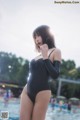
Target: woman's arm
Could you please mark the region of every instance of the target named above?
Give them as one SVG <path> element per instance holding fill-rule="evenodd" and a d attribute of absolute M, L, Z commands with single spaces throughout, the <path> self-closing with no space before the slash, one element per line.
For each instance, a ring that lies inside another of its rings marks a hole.
<path fill-rule="evenodd" d="M 45 59 L 43 60 L 47 70 L 52 78 L 54 79 L 58 78 L 60 71 L 61 58 L 61 54 L 60 50 L 57 49 L 52 53 L 53 61 L 52 63 L 50 59 Z"/>
<path fill-rule="evenodd" d="M 50 59 L 45 59 L 43 60 L 47 70 L 52 78 L 55 79 L 59 76 L 60 70 L 60 61 L 55 61 L 52 63 Z"/>

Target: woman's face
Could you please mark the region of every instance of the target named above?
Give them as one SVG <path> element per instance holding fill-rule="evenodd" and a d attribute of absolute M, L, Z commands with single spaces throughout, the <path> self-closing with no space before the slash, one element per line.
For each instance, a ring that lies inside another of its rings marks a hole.
<path fill-rule="evenodd" d="M 41 36 L 36 35 L 35 39 L 35 43 L 38 47 L 39 49 L 40 47 L 43 43 L 42 38 Z"/>

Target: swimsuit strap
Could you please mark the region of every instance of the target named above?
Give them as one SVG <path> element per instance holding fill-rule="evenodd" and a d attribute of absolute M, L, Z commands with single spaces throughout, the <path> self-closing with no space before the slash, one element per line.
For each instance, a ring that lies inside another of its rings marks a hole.
<path fill-rule="evenodd" d="M 49 58 L 51 54 L 55 49 L 53 49 L 49 54 L 48 58 Z"/>

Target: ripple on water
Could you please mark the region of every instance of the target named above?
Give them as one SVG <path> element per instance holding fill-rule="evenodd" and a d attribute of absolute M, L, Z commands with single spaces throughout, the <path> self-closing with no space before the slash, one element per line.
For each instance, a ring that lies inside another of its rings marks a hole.
<path fill-rule="evenodd" d="M 53 109 L 50 107 L 48 107 L 48 110 L 46 116 L 46 120 L 80 120 L 80 109 L 76 109 L 76 110 L 75 114 L 74 111 L 73 113 L 74 109 L 70 112 L 66 110 L 61 111 L 58 109 Z"/>
<path fill-rule="evenodd" d="M 58 109 L 52 109 L 50 105 L 49 105 L 46 115 L 46 119 L 44 120 L 80 120 L 80 109 L 76 109 L 75 113 L 71 111 L 71 112 L 66 111 L 68 110 L 61 111 Z M 19 116 L 20 102 L 16 100 L 16 101 L 9 102 L 8 106 L 6 107 L 5 107 L 3 102 L 0 102 L 0 111 L 9 111 L 9 120 L 19 120 Z"/>

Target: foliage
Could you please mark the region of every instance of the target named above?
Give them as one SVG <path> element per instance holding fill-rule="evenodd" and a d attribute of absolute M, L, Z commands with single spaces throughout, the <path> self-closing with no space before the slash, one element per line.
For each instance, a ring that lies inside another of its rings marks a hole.
<path fill-rule="evenodd" d="M 24 60 L 24 59 L 20 57 L 16 57 L 16 55 L 11 54 L 13 53 L 0 52 L 0 81 L 5 82 L 14 83 L 19 85 L 20 86 L 24 86 L 26 83 L 26 78 L 28 74 L 29 70 L 29 61 L 28 60 Z"/>

